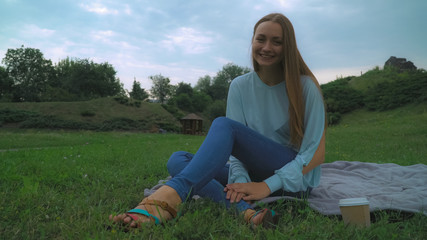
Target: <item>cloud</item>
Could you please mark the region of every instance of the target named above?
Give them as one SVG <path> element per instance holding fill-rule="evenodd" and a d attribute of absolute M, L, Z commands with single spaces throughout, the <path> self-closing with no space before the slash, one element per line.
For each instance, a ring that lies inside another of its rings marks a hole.
<path fill-rule="evenodd" d="M 45 28 L 40 28 L 39 26 L 32 24 L 28 24 L 24 26 L 21 32 L 24 36 L 32 38 L 36 37 L 37 38 L 47 38 L 52 37 L 52 36 L 55 32 L 55 30 L 53 30 Z"/>
<path fill-rule="evenodd" d="M 132 11 L 131 7 L 127 4 L 125 6 L 125 11 L 124 9 L 125 14 L 130 15 L 132 15 Z"/>
<path fill-rule="evenodd" d="M 168 50 L 173 51 L 177 48 L 181 49 L 185 54 L 201 54 L 209 51 L 213 42 L 213 38 L 209 36 L 212 34 L 205 32 L 201 32 L 189 27 L 182 27 L 175 30 L 170 34 L 166 35 L 166 40 L 161 41 L 161 45 L 167 48 Z"/>
<path fill-rule="evenodd" d="M 374 68 L 376 66 L 359 66 L 357 67 L 335 68 L 334 68 L 312 69 L 313 73 L 317 79 L 319 83 L 320 84 L 324 84 L 328 82 L 333 81 L 337 79 L 342 77 L 355 76 L 359 76 L 364 73 Z"/>
<path fill-rule="evenodd" d="M 140 49 L 140 48 L 129 43 L 125 41 L 117 40 L 114 39 L 117 38 L 121 39 L 122 37 L 118 34 L 115 32 L 111 30 L 100 30 L 98 31 L 93 31 L 91 32 L 91 36 L 95 41 L 104 43 L 105 44 L 110 46 L 109 50 L 114 49 L 115 51 L 128 50 L 136 50 Z"/>
<path fill-rule="evenodd" d="M 222 65 L 227 65 L 225 64 L 233 63 L 233 61 L 225 58 L 219 57 L 217 57 L 213 58 L 217 61 L 216 62 Z"/>
<path fill-rule="evenodd" d="M 115 33 L 113 31 L 109 30 L 100 30 L 98 31 L 92 31 L 91 34 L 92 37 L 97 40 L 107 41 L 107 40 L 115 35 Z"/>
<path fill-rule="evenodd" d="M 254 6 L 254 9 L 258 11 L 264 11 L 270 9 L 278 9 L 275 11 L 280 12 L 284 10 L 291 11 L 289 10 L 294 10 L 300 7 L 304 2 L 301 0 L 265 0 L 261 3 L 259 3 Z"/>
<path fill-rule="evenodd" d="M 134 78 L 141 83 L 141 86 L 147 90 L 151 88 L 152 82 L 149 78 L 149 76 L 160 74 L 165 77 L 167 77 L 171 80 L 171 84 L 175 85 L 180 82 L 190 83 L 194 87 L 200 77 L 207 75 L 213 76 L 217 73 L 193 65 L 181 62 L 163 63 L 157 63 L 147 60 L 143 60 L 138 56 L 134 56 L 126 54 L 118 53 L 113 56 L 114 60 L 108 62 L 113 65 L 117 71 L 121 81 L 126 89 L 131 89 Z"/>
<path fill-rule="evenodd" d="M 91 12 L 102 15 L 106 15 L 113 14 L 111 15 L 116 15 L 120 12 L 118 10 L 109 8 L 104 5 L 100 3 L 96 3 L 96 2 L 94 3 L 84 4 L 80 4 L 80 7 L 89 12 Z"/>

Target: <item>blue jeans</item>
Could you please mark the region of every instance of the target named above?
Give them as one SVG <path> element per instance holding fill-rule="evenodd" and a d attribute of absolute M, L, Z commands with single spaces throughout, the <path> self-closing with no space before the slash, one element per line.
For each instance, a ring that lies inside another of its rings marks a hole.
<path fill-rule="evenodd" d="M 167 165 L 169 173 L 173 178 L 165 184 L 176 190 L 182 201 L 185 201 L 193 195 L 198 195 L 209 198 L 216 202 L 224 203 L 229 208 L 230 202 L 225 197 L 224 186 L 227 182 L 228 176 L 228 167 L 227 162 L 231 154 L 241 161 L 245 166 L 253 182 L 260 182 L 273 175 L 275 170 L 278 170 L 295 158 L 297 153 L 292 149 L 284 146 L 266 137 L 238 122 L 225 117 L 219 117 L 213 121 L 210 129 L 203 143 L 195 155 L 184 152 L 175 152 L 170 158 Z M 252 207 L 242 200 L 236 204 L 237 210 L 242 211 Z"/>

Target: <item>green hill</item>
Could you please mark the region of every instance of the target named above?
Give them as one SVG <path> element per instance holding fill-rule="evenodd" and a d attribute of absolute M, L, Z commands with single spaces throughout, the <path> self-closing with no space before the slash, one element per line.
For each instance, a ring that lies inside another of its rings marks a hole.
<path fill-rule="evenodd" d="M 168 112 L 159 104 L 143 102 L 137 102 L 122 104 L 113 98 L 102 98 L 88 101 L 74 102 L 34 102 L 12 103 L 0 103 L 0 122 L 5 127 L 19 127 L 85 129 L 98 130 L 111 130 L 115 129 L 124 130 L 137 130 L 154 132 L 159 130 L 160 128 L 171 131 L 179 131 L 180 127 L 180 123 Z"/>
<path fill-rule="evenodd" d="M 427 72 L 422 69 L 410 71 L 401 71 L 395 68 L 391 68 L 379 69 L 378 67 L 367 72 L 359 77 L 351 77 L 341 78 L 331 82 L 321 85 L 328 113 L 328 124 L 338 124 L 342 114 L 350 112 L 360 108 L 364 108 L 373 111 L 381 111 L 390 110 L 413 103 L 421 103 L 427 101 Z"/>

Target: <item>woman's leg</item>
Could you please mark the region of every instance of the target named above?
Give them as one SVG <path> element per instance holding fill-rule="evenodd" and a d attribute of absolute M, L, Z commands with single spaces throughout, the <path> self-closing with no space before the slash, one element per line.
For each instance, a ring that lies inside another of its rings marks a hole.
<path fill-rule="evenodd" d="M 165 203 L 170 207 L 176 210 L 179 204 L 194 192 L 199 191 L 217 175 L 225 165 L 230 155 L 234 156 L 241 160 L 249 169 L 257 169 L 256 174 L 266 178 L 274 174 L 274 170 L 279 169 L 294 158 L 296 153 L 290 149 L 285 147 L 237 122 L 221 116 L 214 121 L 205 140 L 198 151 L 184 169 L 154 193 L 135 208 L 150 211 L 155 217 L 166 220 L 173 217 L 170 212 L 145 202 Z M 147 222 L 152 221 L 152 218 L 142 215 L 135 216 L 127 213 L 114 216 L 110 215 L 110 219 L 116 222 L 121 222 L 127 224 L 131 227 L 137 227 L 143 222 Z"/>
<path fill-rule="evenodd" d="M 244 163 L 249 170 L 254 170 L 258 178 L 263 180 L 273 175 L 275 170 L 279 169 L 295 158 L 296 152 L 254 131 L 240 123 L 224 117 L 221 117 L 214 120 L 206 138 L 197 152 L 192 159 L 183 170 L 165 184 L 176 190 L 181 199 L 184 200 L 191 195 L 191 191 L 196 192 L 203 188 L 207 183 L 213 179 L 216 175 L 224 166 L 228 160 L 230 155 L 234 156 Z"/>
<path fill-rule="evenodd" d="M 193 192 L 194 195 L 198 195 L 202 197 L 209 198 L 215 202 L 224 204 L 228 209 L 231 205 L 230 200 L 226 199 L 226 195 L 223 189 L 227 183 L 228 177 L 229 166 L 227 163 L 218 173 L 215 177 L 199 190 Z M 174 177 L 180 173 L 188 164 L 194 156 L 193 154 L 183 151 L 179 151 L 172 154 L 168 161 L 167 166 L 169 174 Z M 235 204 L 236 207 L 240 212 L 252 207 L 244 201 L 240 201 L 239 203 Z"/>

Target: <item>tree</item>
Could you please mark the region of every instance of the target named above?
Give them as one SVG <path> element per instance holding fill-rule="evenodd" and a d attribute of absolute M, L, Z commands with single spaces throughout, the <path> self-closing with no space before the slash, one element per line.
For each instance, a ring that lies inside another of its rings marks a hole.
<path fill-rule="evenodd" d="M 246 67 L 241 67 L 232 63 L 231 63 L 224 65 L 222 70 L 218 72 L 216 76 L 214 78 L 212 84 L 210 88 L 211 92 L 211 97 L 215 100 L 226 100 L 228 92 L 228 89 L 230 84 L 233 79 L 239 76 L 247 73 L 250 72 L 250 69 Z"/>
<path fill-rule="evenodd" d="M 151 95 L 161 103 L 163 104 L 168 100 L 171 95 L 172 91 L 172 85 L 171 87 L 169 78 L 166 78 L 160 74 L 158 75 L 148 77 L 152 80 L 153 84 L 153 85 L 151 89 Z"/>
<path fill-rule="evenodd" d="M 194 88 L 195 91 L 203 92 L 204 93 L 210 95 L 210 89 L 212 81 L 212 80 L 211 76 L 207 75 L 205 75 L 205 76 L 198 79 L 197 83 Z"/>
<path fill-rule="evenodd" d="M 130 98 L 131 97 L 138 100 L 145 101 L 149 96 L 145 89 L 141 88 L 141 87 L 140 83 L 136 81 L 136 78 L 133 83 L 132 90 L 129 94 L 130 94 Z"/>
<path fill-rule="evenodd" d="M 193 103 L 192 99 L 189 95 L 185 93 L 182 93 L 174 97 L 174 100 L 178 108 L 179 108 L 183 110 L 188 112 L 192 112 L 193 110 Z"/>
<path fill-rule="evenodd" d="M 192 99 L 192 104 L 194 111 L 201 112 L 202 112 L 212 103 L 212 99 L 210 96 L 203 92 L 196 92 L 198 91 L 194 92 Z"/>
<path fill-rule="evenodd" d="M 190 98 L 193 94 L 193 89 L 190 84 L 182 82 L 179 82 L 177 86 L 175 92 L 175 96 L 179 96 L 181 94 L 187 94 Z"/>
<path fill-rule="evenodd" d="M 209 107 L 205 110 L 205 114 L 209 117 L 209 119 L 213 121 L 216 118 L 221 116 L 225 116 L 226 112 L 226 102 L 223 100 L 217 100 L 210 104 Z"/>
<path fill-rule="evenodd" d="M 7 72 L 5 68 L 1 66 L 0 67 L 0 101 L 11 101 L 13 88 L 13 80 L 9 77 Z"/>
<path fill-rule="evenodd" d="M 59 61 L 55 67 L 58 74 L 59 86 L 74 95 L 78 96 L 78 100 L 84 100 L 102 97 L 113 96 L 123 92 L 123 86 L 118 78 L 116 78 L 116 72 L 112 65 L 106 62 L 98 64 L 88 59 L 71 59 L 67 57 L 66 59 Z"/>
<path fill-rule="evenodd" d="M 5 56 L 2 61 L 6 66 L 6 71 L 9 77 L 12 79 L 14 87 L 14 101 L 41 101 L 43 93 L 45 92 L 47 87 L 55 77 L 54 69 L 51 61 L 45 59 L 43 55 L 39 49 L 29 48 L 25 48 L 22 45 L 21 48 L 13 49 L 8 49 Z"/>

